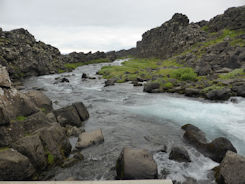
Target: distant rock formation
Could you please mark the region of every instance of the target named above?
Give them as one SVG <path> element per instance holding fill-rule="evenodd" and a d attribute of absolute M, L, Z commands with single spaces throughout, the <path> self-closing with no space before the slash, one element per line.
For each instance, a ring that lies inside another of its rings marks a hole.
<path fill-rule="evenodd" d="M 44 43 L 40 41 L 36 41 L 33 35 L 23 28 L 10 31 L 3 31 L 0 27 L 0 65 L 6 66 L 12 80 L 19 80 L 19 79 L 31 76 L 36 76 L 57 73 L 60 71 L 67 71 L 67 69 L 63 64 L 67 63 L 88 62 L 89 61 L 98 59 L 107 58 L 107 54 L 103 52 L 89 53 L 78 52 L 80 53 L 73 52 L 69 54 L 62 55 L 58 49 L 50 45 Z M 111 59 L 116 59 L 114 58 L 108 58 Z"/>

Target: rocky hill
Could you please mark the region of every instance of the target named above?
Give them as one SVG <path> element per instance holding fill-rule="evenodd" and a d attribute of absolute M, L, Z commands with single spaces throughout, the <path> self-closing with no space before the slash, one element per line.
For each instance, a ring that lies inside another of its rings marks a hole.
<path fill-rule="evenodd" d="M 177 13 L 168 21 L 163 24 L 159 27 L 150 30 L 143 34 L 142 40 L 137 43 L 137 48 L 124 51 L 120 54 L 126 56 L 129 52 L 138 59 L 133 59 L 129 62 L 125 62 L 122 67 L 114 66 L 114 69 L 106 67 L 99 72 L 106 78 L 114 82 L 120 82 L 133 81 L 133 85 L 143 85 L 137 82 L 147 81 L 143 91 L 150 92 L 166 92 L 186 94 L 188 96 L 204 97 L 213 100 L 226 100 L 232 96 L 245 96 L 245 27 L 244 23 L 245 17 L 245 6 L 230 8 L 221 15 L 215 17 L 209 21 L 203 21 L 196 23 L 189 23 L 189 18 L 185 15 Z"/>
<path fill-rule="evenodd" d="M 16 80 L 27 77 L 32 76 L 37 76 L 41 75 L 57 73 L 61 72 L 68 71 L 73 68 L 65 66 L 65 64 L 78 63 L 83 63 L 93 61 L 99 59 L 106 59 L 105 61 L 111 60 L 113 56 L 107 56 L 104 52 L 100 52 L 92 53 L 90 52 L 86 54 L 82 52 L 78 53 L 74 52 L 66 55 L 62 55 L 58 49 L 52 46 L 36 40 L 27 30 L 23 29 L 18 29 L 10 31 L 3 31 L 0 27 L 0 64 L 7 67 L 7 69 L 10 75 L 11 79 Z"/>

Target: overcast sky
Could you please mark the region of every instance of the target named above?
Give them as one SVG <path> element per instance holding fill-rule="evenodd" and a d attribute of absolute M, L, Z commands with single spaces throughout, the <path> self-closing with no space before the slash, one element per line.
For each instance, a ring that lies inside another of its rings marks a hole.
<path fill-rule="evenodd" d="M 227 8 L 237 6 L 245 5 L 245 0 L 0 0 L 0 25 L 4 30 L 8 30 L 22 27 L 27 29 L 34 35 L 37 40 L 40 40 L 59 48 L 64 53 L 75 51 L 105 51 L 127 49 L 135 46 L 137 41 L 141 39 L 141 35 L 147 30 L 160 25 L 171 18 L 174 13 L 185 13 L 193 23 L 202 20 L 208 20 L 216 15 L 224 12 Z"/>

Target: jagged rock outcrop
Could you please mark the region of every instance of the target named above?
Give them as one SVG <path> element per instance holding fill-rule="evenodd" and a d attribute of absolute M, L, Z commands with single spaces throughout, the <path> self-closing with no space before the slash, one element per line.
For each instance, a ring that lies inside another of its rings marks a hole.
<path fill-rule="evenodd" d="M 66 55 L 62 55 L 58 49 L 48 44 L 36 40 L 33 35 L 26 30 L 22 28 L 9 31 L 3 31 L 0 27 L 0 65 L 6 66 L 12 80 L 19 80 L 19 79 L 31 76 L 36 76 L 57 73 L 65 71 L 70 71 L 70 68 L 65 67 L 65 63 L 76 63 L 87 62 L 92 60 L 101 59 L 107 59 L 111 61 L 115 59 L 109 54 L 108 56 L 105 52 L 85 53 L 81 52 L 79 53 L 74 52 Z"/>
<path fill-rule="evenodd" d="M 143 34 L 142 40 L 137 43 L 137 56 L 142 57 L 147 57 L 168 58 L 178 53 L 180 53 L 187 49 L 191 46 L 198 42 L 204 41 L 207 37 L 207 33 L 201 30 L 199 25 L 195 24 L 189 24 L 189 20 L 186 15 L 176 13 L 172 18 L 172 19 L 166 22 L 159 27 L 150 30 Z"/>
<path fill-rule="evenodd" d="M 33 35 L 30 34 L 27 30 L 23 29 L 18 29 L 10 31 L 0 31 L 0 64 L 7 67 L 9 73 L 12 79 L 18 79 L 22 77 L 25 77 L 38 75 L 42 75 L 59 72 L 58 71 L 59 68 L 62 68 L 62 64 L 61 55 L 58 49 L 44 43 L 40 41 L 36 41 Z"/>
<path fill-rule="evenodd" d="M 219 15 L 210 20 L 207 25 L 209 30 L 212 32 L 216 32 L 221 30 L 225 28 L 234 30 L 239 29 L 245 29 L 245 6 L 240 6 L 242 7 L 234 7 L 230 8 L 223 13 L 225 14 Z"/>
<path fill-rule="evenodd" d="M 52 103 L 49 98 L 39 91 L 30 91 L 23 93 L 12 87 L 10 79 L 5 67 L 0 66 L 0 71 L 3 71 L 3 79 L 0 84 L 0 181 L 5 180 L 32 180 L 34 175 L 37 174 L 48 168 L 62 163 L 67 158 L 71 151 L 71 145 L 66 134 L 65 128 L 61 127 L 54 114 L 53 113 Z M 79 121 L 89 117 L 85 106 L 81 103 L 74 103 L 73 106 L 78 116 L 79 116 Z"/>

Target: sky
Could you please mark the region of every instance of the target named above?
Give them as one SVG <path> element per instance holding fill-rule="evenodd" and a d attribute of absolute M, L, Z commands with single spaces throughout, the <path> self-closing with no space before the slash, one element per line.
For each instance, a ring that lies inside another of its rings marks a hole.
<path fill-rule="evenodd" d="M 174 13 L 182 13 L 187 15 L 191 22 L 195 22 L 210 19 L 218 14 L 222 14 L 227 8 L 238 6 L 245 5 L 245 0 L 156 0 L 0 0 L 0 26 L 5 30 L 9 30 L 19 28 L 24 28 L 34 35 L 36 39 L 52 45 L 60 49 L 61 53 L 67 53 L 75 51 L 80 52 L 110 51 L 113 50 L 128 49 L 136 46 L 136 42 L 140 40 L 143 33 L 152 28 L 159 26 L 170 19 Z"/>

